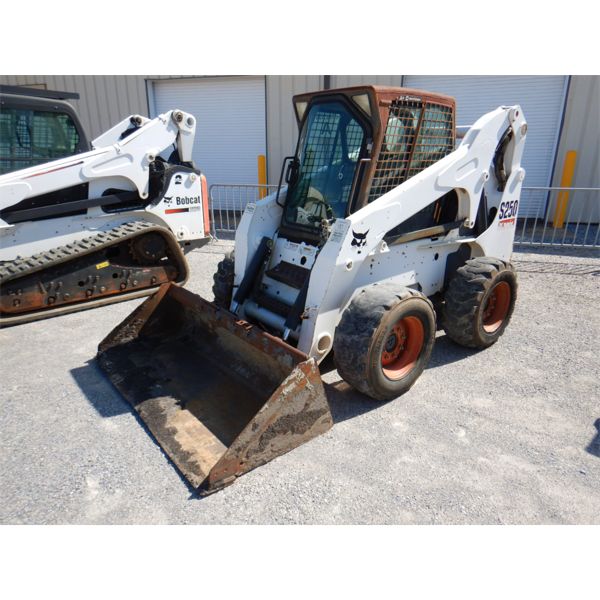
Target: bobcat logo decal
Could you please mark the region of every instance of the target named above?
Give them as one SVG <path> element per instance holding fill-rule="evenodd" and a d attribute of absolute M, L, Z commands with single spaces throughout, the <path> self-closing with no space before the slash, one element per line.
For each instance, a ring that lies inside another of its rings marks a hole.
<path fill-rule="evenodd" d="M 358 248 L 359 255 L 361 252 L 360 248 L 366 245 L 367 241 L 367 236 L 370 230 L 368 230 L 364 233 L 360 233 L 353 230 L 352 229 L 353 239 L 350 246 L 354 246 Z"/>
<path fill-rule="evenodd" d="M 172 201 L 172 196 L 170 197 L 164 197 L 163 200 L 166 205 L 170 205 Z"/>

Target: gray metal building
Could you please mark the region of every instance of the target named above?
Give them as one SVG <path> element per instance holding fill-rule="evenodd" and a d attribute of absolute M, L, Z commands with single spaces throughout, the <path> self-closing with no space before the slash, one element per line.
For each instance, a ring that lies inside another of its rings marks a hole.
<path fill-rule="evenodd" d="M 73 101 L 90 136 L 94 137 L 128 115 L 134 113 L 153 116 L 170 108 L 179 108 L 194 113 L 199 122 L 194 157 L 212 183 L 257 183 L 257 155 L 265 154 L 267 158 L 268 183 L 277 183 L 283 158 L 293 153 L 297 131 L 291 99 L 294 94 L 314 90 L 362 84 L 395 85 L 448 93 L 457 99 L 459 125 L 469 125 L 479 116 L 501 104 L 521 103 L 530 127 L 524 165 L 527 172 L 526 186 L 559 186 L 566 152 L 575 149 L 577 157 L 572 186 L 600 188 L 600 76 L 428 76 L 406 75 L 371 76 L 324 75 L 290 76 L 46 76 L 30 75 L 25 76 L 0 76 L 0 83 L 78 92 L 82 99 Z M 586 214 L 596 221 L 600 219 L 598 197 L 579 195 Z M 533 195 L 519 211 L 532 214 L 540 210 Z"/>

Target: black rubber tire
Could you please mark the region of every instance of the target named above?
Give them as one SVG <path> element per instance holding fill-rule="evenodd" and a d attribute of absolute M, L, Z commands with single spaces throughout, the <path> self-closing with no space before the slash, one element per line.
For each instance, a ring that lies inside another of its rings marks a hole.
<path fill-rule="evenodd" d="M 373 399 L 380 401 L 392 400 L 409 390 L 421 374 L 429 360 L 435 339 L 436 327 L 436 315 L 432 304 L 428 298 L 416 290 L 389 284 L 375 284 L 364 289 L 354 298 L 344 312 L 336 329 L 333 346 L 335 364 L 341 377 L 354 388 Z M 414 365 L 407 374 L 398 379 L 393 380 L 387 377 L 384 373 L 381 361 L 385 345 L 395 324 L 405 317 L 417 317 L 423 326 L 424 340 Z"/>
<path fill-rule="evenodd" d="M 213 276 L 213 284 L 212 288 L 214 296 L 214 301 L 217 306 L 228 309 L 231 304 L 234 282 L 234 271 L 235 267 L 234 250 L 225 255 L 224 259 L 218 263 L 217 270 Z"/>
<path fill-rule="evenodd" d="M 442 325 L 447 335 L 455 342 L 463 346 L 473 348 L 485 348 L 495 343 L 504 332 L 509 322 L 514 309 L 518 287 L 516 274 L 512 263 L 491 257 L 477 257 L 469 260 L 457 270 L 450 282 L 445 294 L 444 309 L 442 313 Z M 494 332 L 489 332 L 484 329 L 484 313 L 492 291 L 501 282 L 506 282 L 510 288 L 510 297 L 507 311 L 499 327 Z"/>

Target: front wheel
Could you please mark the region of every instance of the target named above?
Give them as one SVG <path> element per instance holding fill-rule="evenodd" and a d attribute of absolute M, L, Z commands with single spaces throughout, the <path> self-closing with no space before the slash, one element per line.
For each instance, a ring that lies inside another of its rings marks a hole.
<path fill-rule="evenodd" d="M 344 312 L 336 330 L 333 347 L 336 366 L 341 377 L 356 389 L 376 400 L 392 400 L 409 390 L 421 374 L 430 358 L 436 331 L 436 318 L 432 303 L 421 293 L 413 289 L 384 284 L 370 286 L 359 293 Z"/>

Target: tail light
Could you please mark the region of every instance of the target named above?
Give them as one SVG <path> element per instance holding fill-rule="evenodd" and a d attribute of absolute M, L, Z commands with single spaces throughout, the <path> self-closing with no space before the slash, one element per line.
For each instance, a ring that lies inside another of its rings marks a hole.
<path fill-rule="evenodd" d="M 205 235 L 209 235 L 210 231 L 209 208 L 209 202 L 208 187 L 206 177 L 202 173 L 201 178 L 201 187 L 202 199 L 203 211 L 204 231 Z"/>

